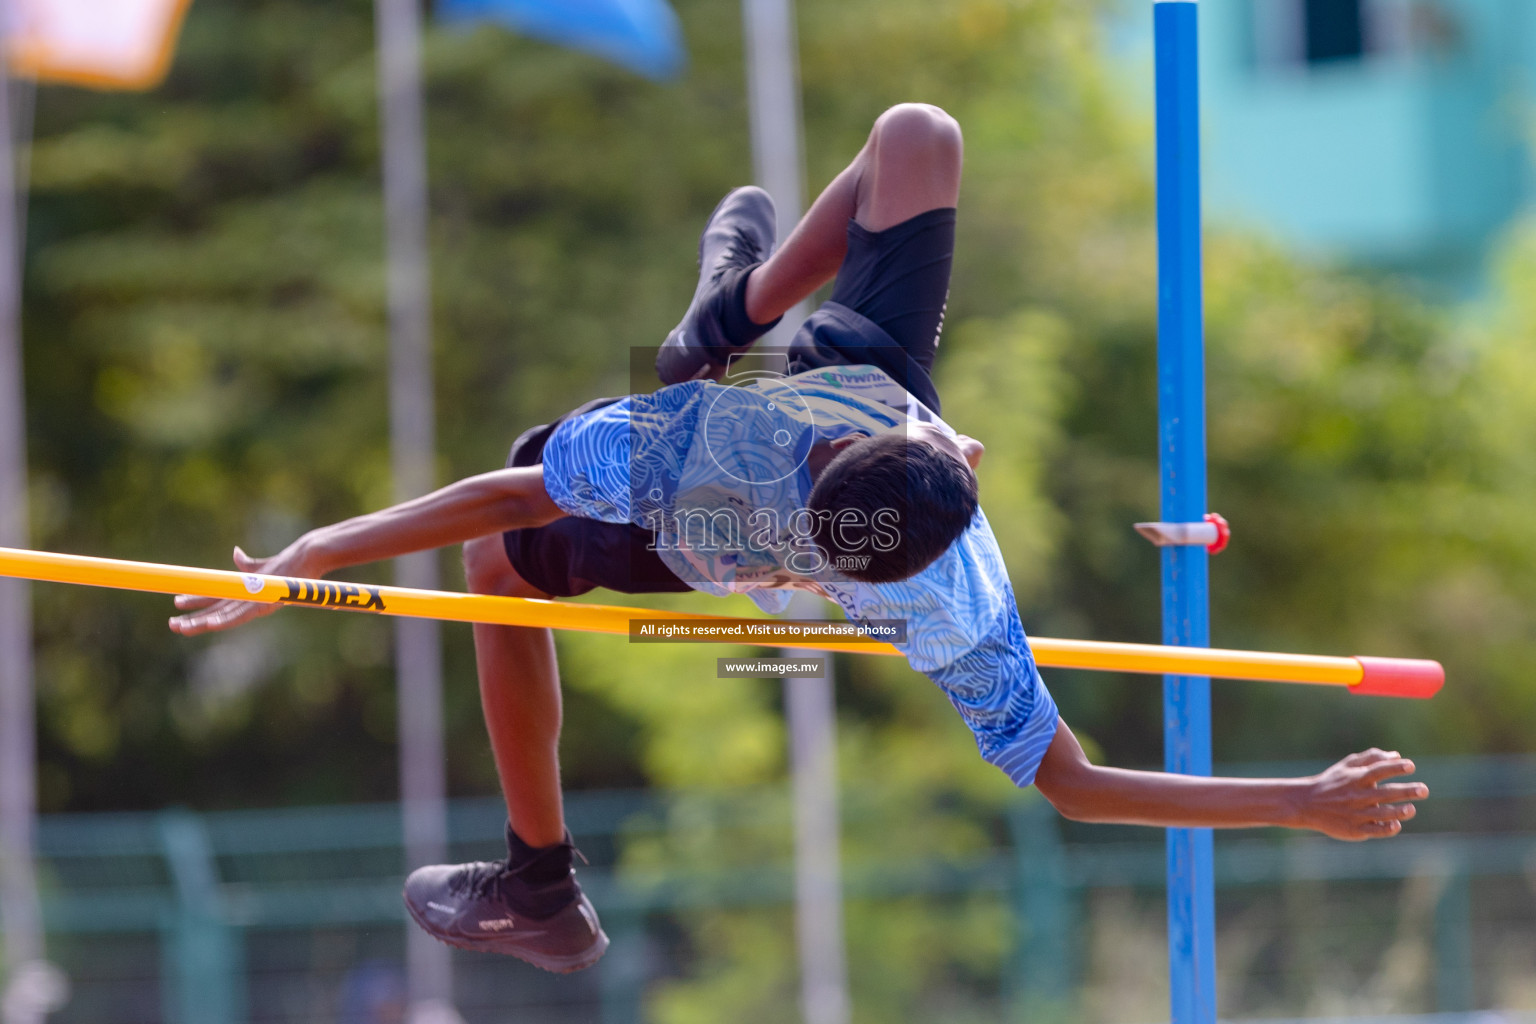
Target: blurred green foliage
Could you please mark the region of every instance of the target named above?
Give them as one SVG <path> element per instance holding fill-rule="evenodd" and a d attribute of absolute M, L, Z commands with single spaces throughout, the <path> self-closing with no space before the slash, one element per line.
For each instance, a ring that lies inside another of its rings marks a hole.
<path fill-rule="evenodd" d="M 388 499 L 382 241 L 371 16 L 368 0 L 198 0 L 169 83 L 142 97 L 43 88 L 37 103 L 25 303 L 35 545 L 39 548 L 222 566 L 233 542 L 266 554 L 308 527 L 381 505 Z M 1217 759 L 1332 757 L 1372 744 L 1424 753 L 1523 749 L 1536 721 L 1534 605 L 1536 463 L 1527 452 L 1536 410 L 1536 229 L 1515 233 L 1487 307 L 1458 313 L 1423 307 L 1403 287 L 1304 263 L 1256 239 L 1214 233 L 1208 246 L 1211 505 L 1233 520 L 1237 539 L 1213 566 L 1215 642 L 1224 646 L 1441 657 L 1452 683 L 1432 705 L 1414 705 L 1269 684 L 1216 683 Z M 1157 641 L 1157 555 L 1129 526 L 1156 515 L 1155 278 L 1148 126 L 1121 103 L 1096 40 L 1096 5 L 1064 0 L 800 0 L 808 181 L 819 188 L 855 153 L 875 115 L 911 98 L 947 106 L 966 129 L 967 173 L 939 386 L 950 421 L 988 444 L 981 487 L 1031 629 L 1042 634 Z M 592 59 L 489 30 L 429 32 L 426 55 L 441 479 L 495 467 L 518 432 L 594 396 L 627 391 L 628 347 L 656 343 L 692 294 L 696 230 L 720 194 L 750 177 L 739 16 L 735 3 L 678 0 L 692 61 L 682 82 L 652 85 Z M 85 588 L 37 587 L 43 807 L 49 810 L 390 799 L 396 784 L 387 622 L 289 611 L 240 633 L 188 642 L 164 630 L 169 601 Z M 782 780 L 784 737 L 773 686 L 713 679 L 713 650 L 562 636 L 568 708 L 564 766 L 568 785 L 737 785 Z M 1013 798 L 934 687 L 896 661 L 840 658 L 841 769 L 850 786 L 870 784 L 903 828 L 847 838 L 848 857 L 967 852 L 991 844 L 977 813 Z M 950 991 L 1004 953 L 998 908 L 965 904 L 917 915 L 853 906 L 848 914 L 860 1020 L 969 1013 Z M 778 1020 L 792 984 L 788 921 L 716 915 L 690 933 L 698 978 L 656 993 L 658 1020 Z M 1057 673 L 1047 681 L 1090 748 L 1121 764 L 1161 761 L 1157 681 Z M 456 793 L 493 790 L 466 628 L 447 626 L 450 781 Z M 666 843 L 629 851 L 635 866 L 700 855 L 743 861 L 790 844 L 782 818 L 766 817 L 759 847 L 723 849 L 684 822 Z M 730 609 L 702 598 L 676 598 L 675 607 Z M 945 1004 L 922 1002 L 947 977 Z"/>

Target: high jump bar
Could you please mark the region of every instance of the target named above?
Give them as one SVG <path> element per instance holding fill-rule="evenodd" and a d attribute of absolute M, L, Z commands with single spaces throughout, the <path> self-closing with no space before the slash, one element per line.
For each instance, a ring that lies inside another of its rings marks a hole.
<path fill-rule="evenodd" d="M 0 577 L 263 603 L 317 607 L 399 616 L 629 635 L 632 621 L 651 619 L 732 625 L 772 621 L 628 607 L 458 593 L 256 574 L 0 547 Z M 1037 665 L 1045 667 L 1343 686 L 1357 694 L 1417 698 L 1430 698 L 1444 686 L 1444 668 L 1436 661 L 1412 659 L 1326 656 L 1031 637 L 1030 643 Z M 829 642 L 807 638 L 749 645 L 900 656 L 894 645 L 876 642 Z"/>

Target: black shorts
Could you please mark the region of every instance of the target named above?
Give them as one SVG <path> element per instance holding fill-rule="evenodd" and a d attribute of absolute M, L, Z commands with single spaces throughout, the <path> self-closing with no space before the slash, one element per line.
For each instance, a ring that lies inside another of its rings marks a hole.
<path fill-rule="evenodd" d="M 878 367 L 937 414 L 941 404 L 930 377 L 941 335 L 952 267 L 956 217 L 954 207 L 930 210 L 877 233 L 849 221 L 848 247 L 834 284 L 831 299 L 812 314 L 795 335 L 790 346 L 790 372 L 801 372 L 834 365 L 869 364 Z"/>
<path fill-rule="evenodd" d="M 689 591 L 690 587 L 677 577 L 650 548 L 652 532 L 642 527 L 567 516 L 542 527 L 504 532 L 503 542 L 510 564 L 525 581 L 550 596 L 565 597 L 580 595 L 598 587 L 629 594 Z M 591 401 L 547 424 L 527 430 L 514 441 L 506 463 L 507 467 L 540 465 L 545 444 L 561 422 L 612 404 L 620 399 L 608 398 Z"/>
<path fill-rule="evenodd" d="M 789 370 L 796 373 L 828 366 L 874 364 L 935 412 L 941 408 L 930 375 L 941 333 L 953 256 L 956 210 L 945 208 L 928 211 L 883 231 L 871 232 L 850 220 L 847 252 L 834 284 L 832 298 L 812 314 L 795 335 L 789 350 Z M 648 528 L 568 516 L 543 527 L 505 532 L 502 539 L 511 566 L 526 582 L 554 597 L 577 596 L 599 587 L 630 594 L 689 591 L 691 587 L 676 576 L 650 547 L 653 537 Z M 554 421 L 525 431 L 512 445 L 507 467 L 539 465 L 544 446 L 560 422 L 619 401 L 612 397 L 589 402 Z"/>

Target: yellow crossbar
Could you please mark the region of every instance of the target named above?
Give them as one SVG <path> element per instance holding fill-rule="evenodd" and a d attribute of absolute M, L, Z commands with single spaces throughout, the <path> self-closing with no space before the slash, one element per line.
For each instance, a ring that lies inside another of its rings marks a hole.
<path fill-rule="evenodd" d="M 299 605 L 453 621 L 490 623 L 630 635 L 632 621 L 652 619 L 732 625 L 765 621 L 627 607 L 466 594 L 293 578 L 16 549 L 0 548 L 0 576 L 43 581 L 266 603 Z M 1032 637 L 1030 643 L 1038 666 L 1344 686 L 1356 693 L 1408 697 L 1430 697 L 1443 686 L 1444 674 L 1439 662 L 1410 659 L 1323 656 Z M 768 646 L 892 655 L 901 653 L 889 644 L 869 642 L 829 642 L 806 638 L 778 642 Z"/>

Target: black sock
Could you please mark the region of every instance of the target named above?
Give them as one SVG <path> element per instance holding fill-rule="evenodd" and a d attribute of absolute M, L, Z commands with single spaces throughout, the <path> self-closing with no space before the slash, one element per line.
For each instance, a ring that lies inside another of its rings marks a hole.
<path fill-rule="evenodd" d="M 504 895 L 515 911 L 536 919 L 549 917 L 571 903 L 579 892 L 572 870 L 574 848 L 568 832 L 561 842 L 542 848 L 530 847 L 507 825 L 506 832 L 508 855 L 508 871 L 501 884 Z"/>
<path fill-rule="evenodd" d="M 746 346 L 768 332 L 782 320 L 782 315 L 765 324 L 758 324 L 748 316 L 746 308 L 746 292 L 749 276 L 761 263 L 728 271 L 721 279 L 724 302 L 720 317 L 720 323 L 726 339 L 732 346 Z"/>

